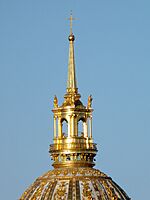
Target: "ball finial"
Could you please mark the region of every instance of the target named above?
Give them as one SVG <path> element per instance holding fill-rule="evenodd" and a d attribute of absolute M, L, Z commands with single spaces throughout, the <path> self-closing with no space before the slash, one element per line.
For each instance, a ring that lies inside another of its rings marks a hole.
<path fill-rule="evenodd" d="M 75 36 L 72 34 L 70 34 L 68 38 L 70 42 L 71 41 L 74 41 L 75 40 Z"/>

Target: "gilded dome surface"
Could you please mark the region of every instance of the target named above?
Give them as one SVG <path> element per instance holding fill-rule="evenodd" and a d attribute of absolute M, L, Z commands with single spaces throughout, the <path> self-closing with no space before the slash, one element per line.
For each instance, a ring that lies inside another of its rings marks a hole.
<path fill-rule="evenodd" d="M 130 199 L 124 191 L 109 177 L 100 171 L 93 168 L 83 167 L 85 168 L 63 168 L 55 169 L 46 173 L 38 178 L 36 180 L 24 193 L 20 199 L 21 200 L 128 200 Z"/>

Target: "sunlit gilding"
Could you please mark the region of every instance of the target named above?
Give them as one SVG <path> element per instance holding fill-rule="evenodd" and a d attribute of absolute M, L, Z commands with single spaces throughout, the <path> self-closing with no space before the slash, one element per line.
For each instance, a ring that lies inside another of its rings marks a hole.
<path fill-rule="evenodd" d="M 128 200 L 130 199 L 124 191 L 108 176 L 102 172 L 93 168 L 95 165 L 95 158 L 97 151 L 97 147 L 93 140 L 92 125 L 92 97 L 90 94 L 85 105 L 81 102 L 81 96 L 78 92 L 75 67 L 74 46 L 75 37 L 72 32 L 72 14 L 70 18 L 71 30 L 69 37 L 69 51 L 68 72 L 68 76 L 66 92 L 63 103 L 59 106 L 57 96 L 54 96 L 53 107 L 53 122 L 54 126 L 53 135 L 53 144 L 51 144 L 49 150 L 52 161 L 53 170 L 49 171 L 42 176 L 36 179 L 36 180 L 23 194 L 19 200 Z"/>

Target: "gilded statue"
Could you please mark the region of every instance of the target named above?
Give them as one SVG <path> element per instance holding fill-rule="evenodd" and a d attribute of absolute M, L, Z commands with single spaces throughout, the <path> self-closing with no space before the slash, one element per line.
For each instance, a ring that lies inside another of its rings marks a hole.
<path fill-rule="evenodd" d="M 54 101 L 53 102 L 54 108 L 57 108 L 58 106 L 58 100 L 56 94 L 54 97 Z"/>
<path fill-rule="evenodd" d="M 88 98 L 88 106 L 86 107 L 91 108 L 92 104 L 92 101 L 93 99 L 91 94 Z"/>

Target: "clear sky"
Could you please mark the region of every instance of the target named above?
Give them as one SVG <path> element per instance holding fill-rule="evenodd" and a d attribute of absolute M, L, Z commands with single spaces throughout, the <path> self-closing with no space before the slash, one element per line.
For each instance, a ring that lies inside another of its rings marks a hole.
<path fill-rule="evenodd" d="M 144 0 L 57 0 L 0 0 L 0 137 L 1 135 L 0 144 L 0 199 L 7 200 L 16 200 L 29 185 L 40 175 L 52 168 L 48 152 L 49 144 L 52 143 L 53 127 L 53 116 L 51 111 L 53 103 L 53 98 L 56 93 L 61 104 L 66 87 L 68 55 L 68 47 L 69 21 L 66 20 L 69 16 L 71 8 L 73 11 L 73 15 L 78 19 L 74 22 L 73 31 L 76 37 L 75 44 L 75 53 L 78 87 L 82 96 L 82 100 L 86 105 L 88 96 L 92 93 L 94 110 L 93 117 L 93 132 L 95 140 L 99 148 L 96 167 L 111 176 L 128 194 L 134 200 L 147 200 L 149 197 L 150 179 L 150 0 Z"/>

